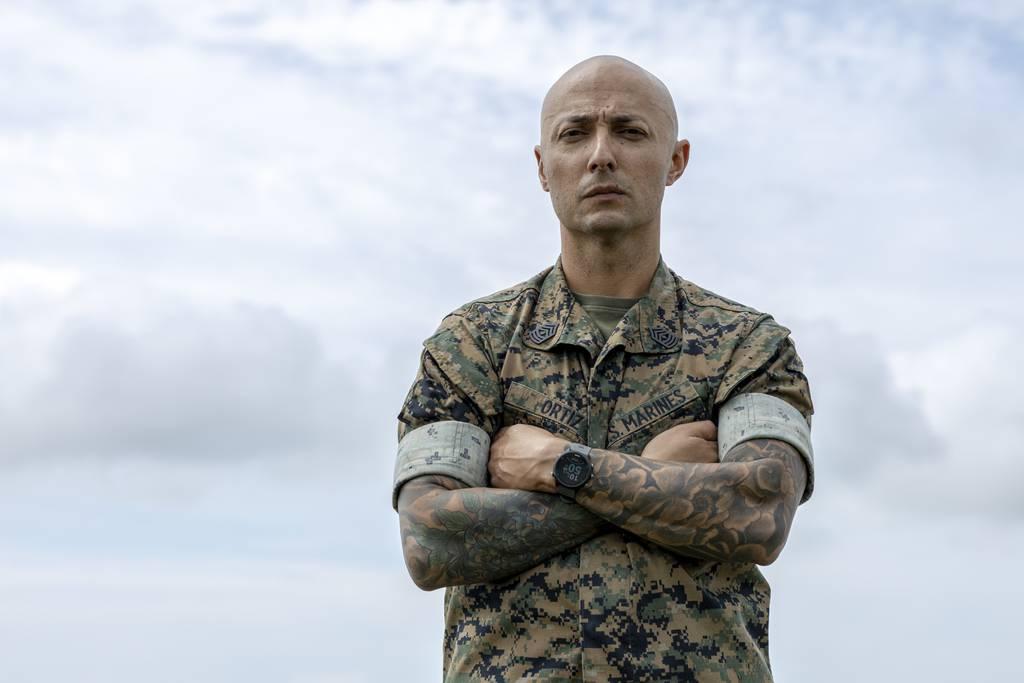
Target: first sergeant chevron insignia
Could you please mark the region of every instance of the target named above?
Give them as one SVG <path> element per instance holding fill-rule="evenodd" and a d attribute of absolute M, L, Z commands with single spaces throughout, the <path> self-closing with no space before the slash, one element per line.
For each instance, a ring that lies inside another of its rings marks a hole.
<path fill-rule="evenodd" d="M 527 331 L 526 336 L 529 341 L 535 344 L 541 344 L 549 339 L 554 335 L 557 328 L 557 324 L 552 322 L 548 322 L 540 325 L 534 325 Z"/>
<path fill-rule="evenodd" d="M 675 345 L 678 340 L 676 334 L 667 328 L 663 327 L 652 327 L 650 330 L 650 334 L 653 340 L 665 348 L 669 348 Z"/>

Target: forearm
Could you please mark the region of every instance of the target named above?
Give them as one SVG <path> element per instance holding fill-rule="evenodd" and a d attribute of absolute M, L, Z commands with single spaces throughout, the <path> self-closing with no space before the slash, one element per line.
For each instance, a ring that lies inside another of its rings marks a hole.
<path fill-rule="evenodd" d="M 560 552 L 574 547 L 597 534 L 608 523 L 579 505 L 551 494 L 510 489 L 480 488 L 454 488 L 461 485 L 448 477 L 426 476 L 412 480 L 402 488 L 398 504 L 405 560 L 411 576 L 419 587 L 429 591 L 444 586 L 497 581 L 517 574 Z"/>
<path fill-rule="evenodd" d="M 802 463 L 789 445 L 771 440 L 752 440 L 739 445 L 730 451 L 726 462 L 711 464 L 671 463 L 604 450 L 593 450 L 591 456 L 594 472 L 590 482 L 576 494 L 577 504 L 620 527 L 680 555 L 705 559 L 769 564 L 776 559 L 784 544 L 804 485 Z"/>

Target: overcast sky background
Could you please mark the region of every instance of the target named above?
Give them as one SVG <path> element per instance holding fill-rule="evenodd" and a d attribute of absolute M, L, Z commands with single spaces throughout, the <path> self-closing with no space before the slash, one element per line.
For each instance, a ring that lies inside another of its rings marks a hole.
<path fill-rule="evenodd" d="M 815 398 L 816 487 L 779 562 L 765 570 L 773 586 L 771 657 L 778 682 L 1020 680 L 1024 561 L 1024 409 L 1022 403 L 1024 152 L 1024 3 L 1006 2 L 408 4 L 319 2 L 26 2 L 0 2 L 0 681 L 331 683 L 440 680 L 441 592 L 421 593 L 406 576 L 389 496 L 397 412 L 415 372 L 421 342 L 453 307 L 538 273 L 557 257 L 557 225 L 532 160 L 541 96 L 562 70 L 593 53 L 619 53 L 658 74 L 672 90 L 693 152 L 687 174 L 665 195 L 662 255 L 677 272 L 703 286 L 768 312 L 793 330 Z"/>

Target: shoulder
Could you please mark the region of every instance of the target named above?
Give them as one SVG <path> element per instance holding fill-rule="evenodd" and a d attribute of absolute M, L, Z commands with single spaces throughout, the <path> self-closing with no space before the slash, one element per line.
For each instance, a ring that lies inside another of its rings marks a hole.
<path fill-rule="evenodd" d="M 762 331 L 773 331 L 784 336 L 789 334 L 789 330 L 775 321 L 771 315 L 711 291 L 675 274 L 677 288 L 683 301 L 684 315 L 688 318 L 688 322 L 707 328 L 716 328 L 720 333 L 740 339 L 744 338 L 756 328 Z"/>
<path fill-rule="evenodd" d="M 464 347 L 467 343 L 484 350 L 495 360 L 521 322 L 530 314 L 538 297 L 542 283 L 550 271 L 550 267 L 528 279 L 485 296 L 477 298 L 462 305 L 444 316 L 438 328 L 425 343 L 428 348 L 440 346 L 449 347 L 455 346 Z M 492 350 L 500 350 L 495 354 Z"/>
<path fill-rule="evenodd" d="M 769 314 L 718 294 L 677 276 L 676 280 L 680 297 L 684 349 L 698 359 L 704 375 L 711 379 L 716 387 L 717 405 L 745 383 L 776 364 L 792 369 L 795 377 L 800 369 L 788 328 L 780 324 Z"/>
<path fill-rule="evenodd" d="M 676 276 L 687 324 L 686 329 L 690 336 L 690 348 L 699 349 L 703 358 L 709 363 L 709 376 L 715 378 L 715 411 L 731 396 L 744 392 L 765 393 L 786 401 L 807 418 L 814 412 L 803 366 L 790 336 L 790 329 L 777 322 L 771 315 L 715 293 Z"/>
<path fill-rule="evenodd" d="M 514 328 L 524 313 L 531 309 L 537 298 L 544 280 L 551 269 L 550 267 L 526 280 L 488 295 L 480 297 L 462 305 L 446 315 L 442 322 L 442 328 L 446 322 L 468 325 L 482 332 L 492 332 L 508 328 Z"/>

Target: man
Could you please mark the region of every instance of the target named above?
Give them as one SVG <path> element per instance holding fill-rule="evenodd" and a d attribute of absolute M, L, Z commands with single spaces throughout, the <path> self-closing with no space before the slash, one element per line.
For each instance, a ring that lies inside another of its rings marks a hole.
<path fill-rule="evenodd" d="M 554 84 L 542 104 L 541 143 L 535 150 L 541 186 L 549 193 L 560 224 L 561 254 L 553 267 L 509 289 L 467 304 L 449 315 L 425 345 L 418 375 L 399 416 L 399 448 L 393 502 L 400 515 L 404 556 L 415 583 L 428 591 L 445 585 L 444 676 L 447 681 L 536 679 L 566 681 L 771 681 L 767 645 L 769 587 L 756 565 L 774 562 L 785 542 L 798 504 L 809 497 L 813 481 L 808 423 L 812 410 L 808 387 L 788 331 L 764 314 L 717 296 L 675 275 L 660 259 L 660 212 L 664 189 L 680 178 L 688 162 L 690 143 L 678 139 L 675 108 L 667 88 L 646 70 L 617 57 L 595 57 L 573 67 Z"/>

